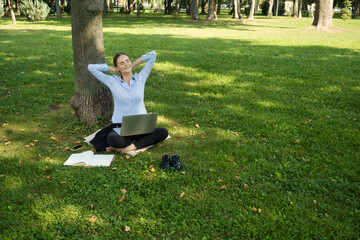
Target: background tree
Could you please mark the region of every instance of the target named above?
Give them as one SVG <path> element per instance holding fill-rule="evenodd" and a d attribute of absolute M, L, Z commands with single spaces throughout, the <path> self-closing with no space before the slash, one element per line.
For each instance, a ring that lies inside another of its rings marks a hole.
<path fill-rule="evenodd" d="M 237 0 L 233 0 L 233 10 L 232 8 L 233 14 L 233 18 L 236 19 L 240 19 L 242 22 L 243 18 L 243 17 L 241 13 L 241 5 L 242 1 Z"/>
<path fill-rule="evenodd" d="M 59 0 L 55 0 L 55 1 L 56 10 L 57 18 L 61 18 L 62 17 L 61 14 L 61 10 L 59 2 Z"/>
<path fill-rule="evenodd" d="M 312 24 L 314 26 L 318 28 L 324 28 L 331 27 L 332 25 L 333 5 L 333 0 L 316 0 L 315 9 L 315 13 L 314 20 Z"/>
<path fill-rule="evenodd" d="M 341 11 L 341 18 L 344 20 L 351 19 L 351 17 L 352 13 L 350 9 L 351 7 L 351 2 L 349 0 L 345 0 L 344 5 L 344 6 Z"/>
<path fill-rule="evenodd" d="M 250 11 L 248 17 L 249 20 L 253 20 L 254 19 L 255 5 L 256 4 L 255 0 L 251 0 Z"/>
<path fill-rule="evenodd" d="M 13 8 L 13 0 L 8 0 L 10 13 L 11 13 L 12 24 L 16 25 L 16 19 Z"/>
<path fill-rule="evenodd" d="M 198 0 L 190 0 L 190 11 L 192 20 L 198 20 L 200 19 L 198 11 Z"/>
<path fill-rule="evenodd" d="M 273 11 L 272 13 L 273 8 L 274 0 L 270 0 L 268 1 L 269 5 L 268 6 L 267 17 L 272 17 L 273 15 Z"/>
<path fill-rule="evenodd" d="M 359 10 L 360 0 L 353 0 L 352 5 L 353 5 L 352 12 L 352 19 L 355 19 L 356 17 L 356 15 L 360 15 L 360 13 L 358 13 Z"/>
<path fill-rule="evenodd" d="M 180 2 L 181 1 L 177 0 L 175 2 L 175 10 L 174 17 L 177 17 L 179 13 L 180 7 Z"/>
<path fill-rule="evenodd" d="M 93 123 L 103 116 L 110 118 L 113 108 L 113 104 L 111 94 L 107 87 L 102 84 L 91 75 L 87 69 L 88 64 L 93 63 L 102 63 L 106 62 L 103 42 L 102 22 L 103 0 L 75 0 L 71 2 L 72 19 L 71 17 L 72 31 L 73 54 L 74 64 L 75 91 L 73 96 L 70 101 L 72 108 L 74 109 L 79 120 L 84 121 L 89 125 Z"/>
<path fill-rule="evenodd" d="M 208 20 L 215 20 L 217 19 L 216 10 L 216 0 L 209 0 L 208 12 L 207 19 Z"/>
<path fill-rule="evenodd" d="M 208 0 L 201 0 L 201 15 L 205 15 L 206 14 L 205 9 L 205 7 L 208 2 Z"/>

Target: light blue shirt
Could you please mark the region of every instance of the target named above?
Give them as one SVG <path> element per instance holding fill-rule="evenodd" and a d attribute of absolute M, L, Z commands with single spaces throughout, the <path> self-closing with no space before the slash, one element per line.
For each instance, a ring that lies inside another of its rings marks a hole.
<path fill-rule="evenodd" d="M 154 65 L 156 58 L 156 53 L 153 51 L 148 53 L 141 56 L 143 62 L 146 62 L 145 66 L 139 73 L 135 73 L 130 81 L 130 85 L 125 81 L 122 80 L 120 76 L 116 75 L 111 76 L 104 73 L 108 71 L 108 66 L 106 63 L 102 64 L 89 64 L 88 69 L 94 77 L 107 86 L 110 90 L 112 94 L 114 101 L 114 110 L 113 115 L 111 119 L 113 123 L 121 123 L 123 116 L 147 113 L 145 108 L 144 101 L 144 95 L 145 83 Z"/>

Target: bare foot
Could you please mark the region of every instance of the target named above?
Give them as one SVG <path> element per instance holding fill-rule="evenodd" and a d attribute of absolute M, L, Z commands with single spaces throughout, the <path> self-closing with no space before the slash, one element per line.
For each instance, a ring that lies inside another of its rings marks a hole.
<path fill-rule="evenodd" d="M 126 152 L 133 151 L 137 149 L 135 145 L 133 144 L 130 145 L 124 148 L 120 148 L 120 149 L 122 152 Z"/>
<path fill-rule="evenodd" d="M 133 151 L 137 149 L 135 145 L 133 144 L 130 145 L 124 148 L 115 148 L 110 146 L 106 148 L 106 152 L 110 152 L 115 151 L 122 153 L 120 152 L 126 152 Z"/>
<path fill-rule="evenodd" d="M 112 152 L 113 151 L 122 152 L 120 148 L 115 148 L 110 146 L 106 148 L 106 152 Z"/>

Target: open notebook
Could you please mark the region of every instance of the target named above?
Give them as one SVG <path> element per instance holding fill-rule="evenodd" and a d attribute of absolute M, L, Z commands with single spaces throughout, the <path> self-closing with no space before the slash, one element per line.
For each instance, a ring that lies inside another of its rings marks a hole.
<path fill-rule="evenodd" d="M 115 155 L 103 154 L 95 154 L 91 151 L 87 151 L 82 153 L 77 153 L 71 154 L 69 158 L 67 160 L 63 165 L 68 166 L 110 166 L 111 163 L 115 157 Z"/>

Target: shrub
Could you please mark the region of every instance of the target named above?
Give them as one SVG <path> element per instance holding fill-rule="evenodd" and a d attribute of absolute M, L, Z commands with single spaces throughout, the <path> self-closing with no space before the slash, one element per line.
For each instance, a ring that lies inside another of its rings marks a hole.
<path fill-rule="evenodd" d="M 352 13 L 350 9 L 349 9 L 351 6 L 351 2 L 349 0 L 345 0 L 344 5 L 344 6 L 341 11 L 341 18 L 344 20 L 351 19 Z"/>
<path fill-rule="evenodd" d="M 23 0 L 21 4 L 21 10 L 28 19 L 33 21 L 44 20 L 45 20 L 49 13 L 50 9 L 47 4 L 41 1 L 37 0 L 34 1 L 34 2 L 31 0 Z"/>

